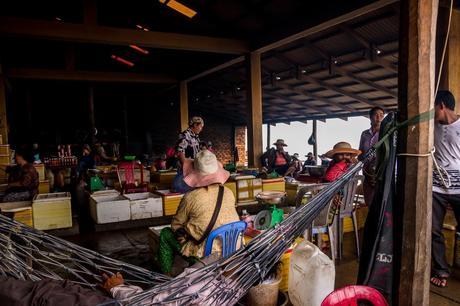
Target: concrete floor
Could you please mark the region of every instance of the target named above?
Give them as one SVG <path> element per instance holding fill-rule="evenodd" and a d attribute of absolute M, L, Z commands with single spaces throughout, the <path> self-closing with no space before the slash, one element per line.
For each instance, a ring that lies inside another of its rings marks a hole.
<path fill-rule="evenodd" d="M 153 263 L 152 255 L 149 250 L 148 242 L 147 229 L 132 229 L 126 230 L 87 234 L 65 238 L 82 246 L 96 251 L 104 255 L 140 266 L 147 269 L 155 270 Z M 336 267 L 336 288 L 355 284 L 358 267 L 358 263 L 354 253 L 353 237 L 346 233 L 344 244 L 344 256 L 342 260 Z M 460 305 L 460 269 L 454 271 L 453 275 L 449 280 L 448 287 L 443 289 L 431 286 L 430 301 L 430 305 L 437 306 L 456 305 Z"/>

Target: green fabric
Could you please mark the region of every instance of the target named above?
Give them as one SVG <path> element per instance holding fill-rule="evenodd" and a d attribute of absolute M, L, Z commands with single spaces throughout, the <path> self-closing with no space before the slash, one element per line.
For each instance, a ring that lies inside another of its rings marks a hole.
<path fill-rule="evenodd" d="M 181 255 L 181 251 L 182 247 L 180 243 L 176 239 L 174 233 L 170 227 L 166 227 L 161 230 L 160 235 L 160 243 L 158 252 L 157 256 L 160 266 L 162 273 L 171 273 L 172 268 L 174 263 L 174 259 L 175 255 Z M 182 256 L 191 266 L 199 260 L 199 259 L 195 257 L 190 257 Z"/>

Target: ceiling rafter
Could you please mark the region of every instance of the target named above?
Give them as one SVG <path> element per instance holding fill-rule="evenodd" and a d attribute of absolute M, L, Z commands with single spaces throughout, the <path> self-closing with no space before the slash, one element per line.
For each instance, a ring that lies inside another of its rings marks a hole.
<path fill-rule="evenodd" d="M 360 34 L 348 26 L 342 24 L 341 30 L 347 34 L 357 42 L 367 49 L 367 54 L 366 52 L 367 57 L 370 61 L 379 65 L 393 72 L 398 72 L 398 68 L 395 64 L 390 61 L 380 57 L 377 57 L 376 54 L 377 45 L 374 43 L 369 41 L 364 37 Z"/>
<path fill-rule="evenodd" d="M 333 71 L 343 76 L 345 76 L 359 83 L 363 83 L 372 88 L 376 90 L 384 92 L 396 98 L 398 94 L 394 91 L 383 86 L 375 83 L 367 79 L 357 76 L 353 73 L 348 71 L 340 66 L 336 65 L 337 64 L 332 63 L 333 67 Z M 324 51 L 318 47 L 310 43 L 306 43 L 305 46 L 320 55 L 323 59 L 328 60 L 332 57 Z"/>
<path fill-rule="evenodd" d="M 311 83 L 316 85 L 336 92 L 360 102 L 367 104 L 371 106 L 377 106 L 377 104 L 367 99 L 352 92 L 347 91 L 340 88 L 334 85 L 328 84 L 321 80 L 317 79 L 313 77 L 308 74 L 300 74 L 298 76 L 300 80 L 305 80 Z M 298 68 L 298 65 L 290 60 L 282 54 L 278 54 L 275 56 L 287 64 Z"/>

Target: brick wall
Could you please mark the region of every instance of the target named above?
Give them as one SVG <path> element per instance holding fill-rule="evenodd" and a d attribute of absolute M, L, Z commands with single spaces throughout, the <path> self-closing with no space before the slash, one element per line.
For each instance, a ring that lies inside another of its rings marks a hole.
<path fill-rule="evenodd" d="M 238 153 L 239 160 L 237 161 L 237 165 L 247 165 L 247 161 L 246 140 L 246 127 L 244 126 L 240 126 L 235 128 L 235 140 L 236 146 Z"/>
<path fill-rule="evenodd" d="M 213 145 L 213 149 L 216 155 L 218 160 L 224 164 L 228 163 L 233 161 L 232 146 L 233 148 L 233 134 L 232 136 L 233 129 L 231 124 L 215 118 L 205 117 L 204 119 L 205 123 L 205 127 L 200 135 L 200 139 L 207 142 L 211 141 Z"/>

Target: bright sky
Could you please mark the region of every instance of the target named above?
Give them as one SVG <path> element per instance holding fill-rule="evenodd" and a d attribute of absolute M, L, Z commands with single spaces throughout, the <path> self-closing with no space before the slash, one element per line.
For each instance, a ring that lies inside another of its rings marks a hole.
<path fill-rule="evenodd" d="M 358 149 L 361 132 L 370 127 L 370 120 L 366 117 L 351 117 L 346 121 L 339 119 L 327 119 L 325 123 L 320 121 L 317 124 L 317 132 L 318 154 L 320 155 L 325 153 L 332 148 L 334 144 L 341 141 L 345 141 L 351 143 L 352 147 Z M 312 120 L 307 123 L 293 122 L 289 125 L 285 124 L 277 124 L 275 127 L 271 125 L 271 137 L 270 142 L 273 143 L 278 139 L 283 139 L 288 146 L 285 148 L 290 154 L 299 153 L 302 160 L 306 158 L 304 156 L 309 152 L 313 152 L 313 146 L 308 145 L 308 140 L 312 132 Z M 263 126 L 263 148 L 266 149 L 267 133 L 267 128 L 265 124 Z"/>

